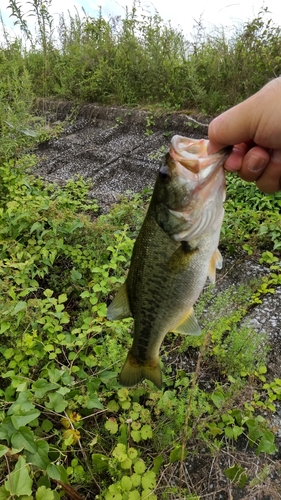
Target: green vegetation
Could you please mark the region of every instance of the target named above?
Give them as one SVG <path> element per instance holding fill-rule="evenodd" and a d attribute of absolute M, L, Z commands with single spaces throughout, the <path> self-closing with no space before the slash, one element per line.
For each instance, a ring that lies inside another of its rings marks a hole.
<path fill-rule="evenodd" d="M 130 342 L 131 320 L 111 322 L 106 319 L 106 306 L 124 278 L 124 273 L 128 267 L 134 238 L 141 223 L 147 201 L 147 194 L 126 198 L 108 214 L 91 221 L 87 213 L 93 214 L 97 209 L 96 203 L 87 201 L 87 185 L 82 179 L 71 181 L 63 188 L 45 184 L 25 171 L 35 162 L 34 156 L 26 155 L 15 161 L 3 162 L 1 168 L 1 251 L 0 264 L 1 286 L 1 337 L 0 358 L 2 383 L 1 392 L 0 455 L 5 458 L 2 468 L 1 499 L 39 500 L 45 498 L 56 500 L 66 491 L 92 493 L 94 498 L 109 500 L 175 498 L 180 494 L 187 495 L 188 479 L 182 472 L 183 459 L 193 461 L 202 447 L 201 461 L 218 456 L 225 447 L 233 451 L 232 467 L 225 467 L 226 477 L 235 484 L 249 485 L 253 479 L 235 454 L 236 443 L 243 439 L 259 454 L 273 454 L 276 450 L 275 438 L 267 419 L 260 411 L 270 414 L 276 411 L 274 402 L 281 398 L 281 380 L 271 381 L 266 379 L 267 336 L 257 336 L 243 321 L 248 308 L 255 304 L 280 281 L 278 261 L 270 251 L 263 252 L 263 261 L 272 267 L 266 282 L 256 281 L 238 290 L 234 287 L 214 296 L 212 286 L 203 294 L 197 305 L 197 315 L 204 327 L 204 335 L 198 338 L 182 338 L 169 334 L 163 346 L 164 391 L 156 391 L 149 382 L 131 390 L 120 388 L 116 378 Z M 191 356 L 196 357 L 201 350 L 200 362 L 205 364 L 208 382 L 200 381 L 200 366 L 184 369 L 184 360 Z M 172 359 L 176 348 L 178 358 L 167 364 L 164 360 Z M 190 499 L 200 498 L 198 487 Z M 203 313 L 208 304 L 208 313 Z"/>
<path fill-rule="evenodd" d="M 38 23 L 38 40 L 33 38 L 16 2 L 11 0 L 9 5 L 31 46 L 27 51 L 22 40 L 10 41 L 7 34 L 0 52 L 1 81 L 0 86 L 0 336 L 1 396 L 0 419 L 0 500 L 57 500 L 61 498 L 111 500 L 177 499 L 200 500 L 206 493 L 205 475 L 218 491 L 247 487 L 248 492 L 275 487 L 270 484 L 277 444 L 271 423 L 281 396 L 281 380 L 267 375 L 268 346 L 266 334 L 257 334 L 245 322 L 246 313 L 281 283 L 279 258 L 280 195 L 265 197 L 252 185 L 246 190 L 240 178 L 229 177 L 225 219 L 223 227 L 223 244 L 230 252 L 260 255 L 261 262 L 269 267 L 266 277 L 217 293 L 209 286 L 196 305 L 196 314 L 204 329 L 203 336 L 188 339 L 168 333 L 162 349 L 163 391 L 157 391 L 148 381 L 130 390 L 119 387 L 117 376 L 131 341 L 132 320 L 110 322 L 106 317 L 106 307 L 125 278 L 134 241 L 144 215 L 149 193 L 126 196 L 108 214 L 98 216 L 98 204 L 87 197 L 89 185 L 82 179 L 71 180 L 63 187 L 48 184 L 30 174 L 38 159 L 29 153 L 35 144 L 60 134 L 61 125 L 49 129 L 44 120 L 29 114 L 36 95 L 133 105 L 160 104 L 168 109 L 186 107 L 213 112 L 240 100 L 278 71 L 279 29 L 259 16 L 228 41 L 220 34 L 215 39 L 200 31 L 194 42 L 188 45 L 181 34 L 164 25 L 158 16 L 138 20 L 135 9 L 124 20 L 106 21 L 101 16 L 97 19 L 61 18 L 58 46 L 55 41 L 53 20 L 47 9 L 49 4 L 34 0 L 31 5 Z M 151 135 L 152 113 L 147 120 L 146 135 Z"/>
<path fill-rule="evenodd" d="M 87 15 L 61 16 L 58 26 L 48 10 L 51 0 L 32 0 L 29 4 L 29 12 L 37 27 L 36 36 L 28 26 L 29 16 L 24 16 L 17 0 L 7 0 L 13 20 L 21 29 L 22 37 L 12 41 L 3 25 L 3 40 L 0 49 L 0 67 L 1 75 L 0 99 L 16 102 L 20 92 L 22 104 L 30 90 L 37 96 L 81 101 L 132 106 L 159 106 L 168 110 L 184 109 L 213 114 L 233 105 L 256 91 L 270 79 L 281 73 L 281 46 L 280 27 L 275 25 L 265 7 L 255 18 L 229 33 L 218 29 L 208 33 L 199 21 L 193 39 L 187 39 L 182 31 L 164 23 L 158 14 L 151 16 L 134 6 L 131 12 L 127 11 L 124 19 L 116 18 L 104 19 L 101 10 L 97 19 Z M 153 119 L 149 120 L 146 131 L 149 135 Z M 8 94 L 6 84 L 8 80 L 13 86 Z M 4 125 L 0 115 L 0 128 Z"/>
<path fill-rule="evenodd" d="M 237 250 L 237 244 L 243 245 L 243 248 L 251 255 L 257 247 L 261 249 L 268 245 L 275 250 L 280 250 L 281 246 L 281 191 L 271 195 L 265 195 L 252 183 L 250 184 L 244 181 L 237 176 L 227 174 L 227 198 L 225 204 L 225 216 L 221 236 L 221 243 L 232 253 Z"/>

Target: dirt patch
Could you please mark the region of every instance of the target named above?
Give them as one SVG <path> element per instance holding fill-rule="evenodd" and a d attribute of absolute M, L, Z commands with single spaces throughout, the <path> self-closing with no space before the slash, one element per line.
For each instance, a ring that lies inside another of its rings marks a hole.
<path fill-rule="evenodd" d="M 192 117 L 182 114 L 154 114 L 144 111 L 133 111 L 122 108 L 106 108 L 93 105 L 84 105 L 77 112 L 77 118 L 73 124 L 67 126 L 60 138 L 43 143 L 38 149 L 41 160 L 37 173 L 52 182 L 62 183 L 78 174 L 93 180 L 93 188 L 89 194 L 104 208 L 117 201 L 119 196 L 127 191 L 138 192 L 154 184 L 157 169 L 171 138 L 175 134 L 185 135 L 191 137 L 206 137 L 207 131 L 207 124 L 200 124 L 200 117 Z M 69 103 L 60 103 L 40 101 L 40 108 L 51 122 L 65 119 L 71 113 L 71 107 Z"/>

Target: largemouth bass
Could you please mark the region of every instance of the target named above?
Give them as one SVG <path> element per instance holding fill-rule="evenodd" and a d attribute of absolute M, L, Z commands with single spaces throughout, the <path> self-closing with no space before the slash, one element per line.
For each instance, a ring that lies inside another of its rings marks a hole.
<path fill-rule="evenodd" d="M 160 168 L 147 214 L 135 243 L 127 279 L 108 308 L 107 316 L 109 320 L 122 319 L 131 315 L 134 319 L 134 336 L 133 343 L 119 377 L 120 384 L 129 387 L 145 379 L 152 381 L 160 390 L 162 386 L 162 377 L 159 361 L 159 349 L 167 332 L 177 332 L 189 335 L 200 335 L 201 331 L 194 314 L 193 307 L 201 292 L 208 276 L 213 283 L 215 280 L 216 268 L 222 268 L 222 259 L 218 246 L 221 226 L 224 212 L 223 205 L 225 197 L 225 174 L 222 166 L 230 152 L 228 148 L 212 155 L 207 155 L 207 140 L 190 139 L 177 135 L 172 138 L 170 149 L 163 164 Z"/>

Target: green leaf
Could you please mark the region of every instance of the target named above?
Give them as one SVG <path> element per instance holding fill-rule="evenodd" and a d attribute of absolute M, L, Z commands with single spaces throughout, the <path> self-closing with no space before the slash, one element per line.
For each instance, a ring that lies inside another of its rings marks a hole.
<path fill-rule="evenodd" d="M 225 430 L 225 435 L 228 439 L 232 439 L 234 436 L 233 432 L 233 428 L 231 427 L 226 427 Z"/>
<path fill-rule="evenodd" d="M 51 489 L 47 488 L 43 485 L 37 489 L 36 496 L 36 500 L 55 500 L 54 494 Z"/>
<path fill-rule="evenodd" d="M 82 278 L 82 274 L 78 271 L 76 269 L 72 269 L 71 273 L 71 277 L 74 282 L 78 281 Z"/>
<path fill-rule="evenodd" d="M 138 430 L 132 430 L 131 432 L 131 436 L 133 440 L 137 443 L 141 441 L 141 432 Z"/>
<path fill-rule="evenodd" d="M 0 444 L 0 458 L 6 454 L 9 449 L 7 446 Z"/>
<path fill-rule="evenodd" d="M 108 469 L 109 461 L 108 457 L 106 455 L 100 454 L 92 454 L 92 460 L 94 465 L 98 470 L 100 472 Z"/>
<path fill-rule="evenodd" d="M 91 396 L 90 396 L 86 404 L 86 408 L 89 409 L 97 408 L 98 409 L 104 409 L 104 407 L 102 403 L 100 401 L 98 397 L 98 396 L 93 395 Z"/>
<path fill-rule="evenodd" d="M 258 446 L 256 453 L 258 454 L 264 452 L 262 453 L 272 454 L 276 452 L 277 448 L 275 444 L 274 443 L 274 434 L 269 431 L 265 431 L 264 435 L 261 439 Z"/>
<path fill-rule="evenodd" d="M 45 470 L 46 470 L 49 464 L 50 464 L 50 460 L 48 455 L 49 451 L 49 446 L 47 442 L 43 440 L 39 440 L 37 441 L 36 442 L 36 449 L 35 453 L 31 453 L 27 451 L 26 452 L 26 457 L 29 463 L 31 463 L 40 469 Z"/>
<path fill-rule="evenodd" d="M 68 406 L 68 402 L 64 400 L 62 395 L 57 393 L 50 393 L 52 394 L 48 394 L 49 400 L 49 402 L 46 402 L 45 405 L 46 407 L 55 411 L 59 413 L 63 412 L 66 408 Z"/>
<path fill-rule="evenodd" d="M 127 476 L 123 476 L 121 480 L 121 486 L 123 491 L 130 491 L 132 488 L 132 482 L 131 478 Z"/>
<path fill-rule="evenodd" d="M 182 454 L 182 448 L 180 447 L 176 447 L 171 451 L 169 459 L 170 463 L 173 463 L 179 460 L 181 460 Z M 186 458 L 187 454 L 186 450 L 184 450 L 184 458 Z"/>
<path fill-rule="evenodd" d="M 257 419 L 252 418 L 254 419 L 248 419 L 246 422 L 247 428 L 248 426 L 249 435 L 250 445 L 257 443 L 258 439 L 263 436 L 264 432 L 264 431 L 260 426 L 257 420 Z"/>
<path fill-rule="evenodd" d="M 32 393 L 29 391 L 26 391 L 19 393 L 17 400 L 11 405 L 8 411 L 8 415 L 25 415 L 28 411 L 35 410 L 35 406 L 32 401 L 33 397 Z"/>
<path fill-rule="evenodd" d="M 123 500 L 123 496 L 122 495 L 119 491 L 118 486 L 115 484 L 113 484 L 109 486 L 108 491 L 105 496 L 105 500 Z"/>
<path fill-rule="evenodd" d="M 152 470 L 156 473 L 154 474 L 158 474 L 162 464 L 164 463 L 164 460 L 163 455 L 157 455 L 159 456 L 155 457 L 153 461 L 154 465 Z"/>
<path fill-rule="evenodd" d="M 83 222 L 78 220 L 74 220 L 71 225 L 71 226 L 68 227 L 68 232 L 71 233 L 77 229 L 83 227 L 84 225 L 84 223 Z"/>
<path fill-rule="evenodd" d="M 125 469 L 130 469 L 132 465 L 132 460 L 127 457 L 124 461 L 121 462 L 121 468 L 127 470 Z"/>
<path fill-rule="evenodd" d="M 42 430 L 47 433 L 53 428 L 53 424 L 50 420 L 46 419 L 44 419 L 41 425 Z"/>
<path fill-rule="evenodd" d="M 55 465 L 51 463 L 51 464 L 48 465 L 47 469 L 47 473 L 51 479 L 59 480 L 60 481 L 66 484 L 68 484 L 68 476 L 66 471 L 64 467 L 59 465 Z"/>
<path fill-rule="evenodd" d="M 58 303 L 61 304 L 67 301 L 68 298 L 66 294 L 64 293 L 58 296 Z"/>
<path fill-rule="evenodd" d="M 142 427 L 140 432 L 141 434 L 142 439 L 146 440 L 147 439 L 151 439 L 153 435 L 151 426 L 147 424 Z"/>
<path fill-rule="evenodd" d="M 30 452 L 36 452 L 36 446 L 34 433 L 27 427 L 20 427 L 16 433 L 12 435 L 11 442 L 12 446 L 19 449 L 25 448 L 24 449 Z"/>
<path fill-rule="evenodd" d="M 231 467 L 225 470 L 224 472 L 226 476 L 240 488 L 244 487 L 247 481 L 248 477 L 246 473 L 244 468 L 237 464 L 236 464 Z"/>
<path fill-rule="evenodd" d="M 118 403 L 114 400 L 110 400 L 107 405 L 107 409 L 112 412 L 118 412 L 119 408 L 120 408 Z"/>
<path fill-rule="evenodd" d="M 38 229 L 43 229 L 43 224 L 37 221 L 38 222 L 36 222 L 31 226 L 30 230 L 30 234 Z"/>
<path fill-rule="evenodd" d="M 40 399 L 44 397 L 47 392 L 52 391 L 58 388 L 59 386 L 58 384 L 52 383 L 42 378 L 38 378 L 37 381 L 32 384 L 32 390 L 33 390 L 36 397 Z"/>
<path fill-rule="evenodd" d="M 151 490 L 155 488 L 156 486 L 156 476 L 154 472 L 150 470 L 150 471 L 145 472 L 142 477 L 142 487 L 145 489 L 149 489 Z"/>
<path fill-rule="evenodd" d="M 142 475 L 146 469 L 146 466 L 143 460 L 141 459 L 139 459 L 134 465 L 133 467 L 136 474 Z"/>
<path fill-rule="evenodd" d="M 211 398 L 215 405 L 218 409 L 222 406 L 225 400 L 225 396 L 220 391 L 216 391 L 212 394 Z"/>
<path fill-rule="evenodd" d="M 132 483 L 134 487 L 138 487 L 141 483 L 141 475 L 136 473 L 133 473 L 131 476 Z"/>
<path fill-rule="evenodd" d="M 236 441 L 238 437 L 244 432 L 243 427 L 241 427 L 234 425 L 233 428 L 233 436 Z"/>
<path fill-rule="evenodd" d="M 100 380 L 104 383 L 106 383 L 111 380 L 117 377 L 117 373 L 112 371 L 108 371 L 104 370 L 106 371 L 101 372 L 99 376 Z"/>
<path fill-rule="evenodd" d="M 15 431 L 15 428 L 12 423 L 11 418 L 12 417 L 6 417 L 0 426 L 0 440 L 6 440 L 10 445 L 10 440 Z"/>
<path fill-rule="evenodd" d="M 105 427 L 110 433 L 111 434 L 116 434 L 118 431 L 118 424 L 115 418 L 114 417 L 110 417 L 105 423 Z"/>
<path fill-rule="evenodd" d="M 66 387 L 61 387 L 55 392 L 58 394 L 60 394 L 64 396 L 65 395 L 69 393 L 70 391 L 70 389 Z"/>
<path fill-rule="evenodd" d="M 8 478 L 5 482 L 5 486 L 6 490 L 10 492 L 11 495 L 15 495 L 19 496 L 26 495 L 32 495 L 32 480 L 29 474 L 29 468 L 26 463 L 25 457 L 19 456 L 18 460 L 14 470 L 10 473 Z"/>
<path fill-rule="evenodd" d="M 27 307 L 27 303 L 24 301 L 19 301 L 16 305 L 11 314 L 13 316 L 18 314 L 19 312 Z"/>
<path fill-rule="evenodd" d="M 4 485 L 0 487 L 0 500 L 9 500 L 11 498 L 10 494 L 6 489 Z"/>
<path fill-rule="evenodd" d="M 128 457 L 127 456 L 126 447 L 124 444 L 120 443 L 118 443 L 116 447 L 114 449 L 112 453 L 113 457 L 115 457 L 120 463 L 125 461 Z"/>
<path fill-rule="evenodd" d="M 137 450 L 134 448 L 130 447 L 129 449 L 128 447 L 127 453 L 128 457 L 133 460 L 136 458 L 137 458 L 138 454 Z"/>
<path fill-rule="evenodd" d="M 139 500 L 140 498 L 140 493 L 136 490 L 132 490 L 134 491 L 130 491 L 129 495 L 128 499 L 129 497 L 129 500 Z"/>
<path fill-rule="evenodd" d="M 4 333 L 4 332 L 10 328 L 10 323 L 8 322 L 2 322 L 0 326 L 0 334 Z"/>
<path fill-rule="evenodd" d="M 28 411 L 25 413 L 20 414 L 22 415 L 13 415 L 11 416 L 11 420 L 16 430 L 19 430 L 20 427 L 24 427 L 25 426 L 39 417 L 40 413 L 40 411 L 35 409 L 33 409 Z"/>

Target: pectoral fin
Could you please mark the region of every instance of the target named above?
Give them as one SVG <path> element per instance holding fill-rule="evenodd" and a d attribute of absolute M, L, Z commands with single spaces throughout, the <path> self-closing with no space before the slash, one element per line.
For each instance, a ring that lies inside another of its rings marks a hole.
<path fill-rule="evenodd" d="M 176 327 L 172 330 L 175 332 L 186 335 L 199 336 L 202 332 L 198 323 L 195 316 L 193 308 L 191 308 Z"/>
<path fill-rule="evenodd" d="M 132 316 L 129 303 L 127 291 L 126 281 L 121 287 L 117 293 L 115 297 L 109 306 L 107 312 L 107 318 L 110 320 L 117 320 L 126 318 Z"/>
<path fill-rule="evenodd" d="M 208 272 L 208 276 L 212 284 L 213 283 L 214 285 L 216 278 L 216 269 L 221 269 L 222 267 L 223 259 L 221 254 L 219 250 L 217 248 L 211 259 Z"/>
<path fill-rule="evenodd" d="M 167 265 L 169 270 L 177 274 L 184 271 L 187 267 L 189 265 L 190 261 L 194 254 L 199 249 L 195 248 L 191 248 L 188 243 L 189 242 L 181 242 L 181 244 L 177 250 L 173 253 L 169 260 Z"/>

